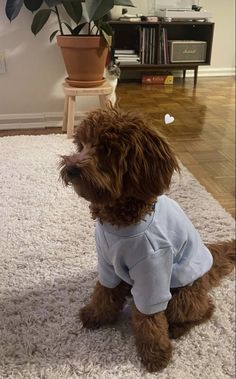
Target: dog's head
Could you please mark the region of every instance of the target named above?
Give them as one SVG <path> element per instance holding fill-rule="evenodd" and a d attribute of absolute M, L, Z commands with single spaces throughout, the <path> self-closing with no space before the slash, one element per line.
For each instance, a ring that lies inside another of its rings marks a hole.
<path fill-rule="evenodd" d="M 137 115 L 112 108 L 105 110 L 94 111 L 82 122 L 77 130 L 74 140 L 78 151 L 70 156 L 63 156 L 61 164 L 61 176 L 66 185 L 71 184 L 79 195 L 94 204 L 113 204 L 116 200 L 136 199 L 144 202 L 154 198 L 166 191 L 169 187 L 173 171 L 179 169 L 177 161 L 170 147 L 153 126 L 146 122 L 144 118 Z"/>

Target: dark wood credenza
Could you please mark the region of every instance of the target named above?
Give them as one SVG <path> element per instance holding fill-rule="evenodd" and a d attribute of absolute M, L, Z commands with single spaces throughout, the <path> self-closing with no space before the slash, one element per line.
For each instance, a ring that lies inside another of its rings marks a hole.
<path fill-rule="evenodd" d="M 126 64 L 122 63 L 121 67 L 121 72 L 128 71 L 138 71 L 144 73 L 153 73 L 161 71 L 174 70 L 183 70 L 183 78 L 185 78 L 186 70 L 194 70 L 194 86 L 197 82 L 198 68 L 200 66 L 210 65 L 211 59 L 212 47 L 214 28 L 214 23 L 205 21 L 173 21 L 169 22 L 123 21 L 111 21 L 110 24 L 113 30 L 113 44 L 112 48 L 113 52 L 117 49 L 124 50 L 133 50 L 141 59 L 141 64 L 134 64 L 130 63 Z M 168 60 L 164 62 L 162 58 L 163 54 L 163 30 L 164 28 L 167 41 L 171 40 L 194 41 L 204 41 L 207 43 L 206 48 L 206 57 L 204 62 L 186 62 L 172 63 Z M 147 50 L 153 49 L 154 53 L 152 58 L 148 63 L 142 58 L 143 50 Z M 143 37 L 143 30 L 152 29 L 152 39 L 146 42 L 146 47 Z"/>

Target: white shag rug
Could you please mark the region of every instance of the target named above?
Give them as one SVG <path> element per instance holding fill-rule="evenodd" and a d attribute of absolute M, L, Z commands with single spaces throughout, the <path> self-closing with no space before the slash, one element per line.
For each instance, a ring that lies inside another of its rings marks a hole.
<path fill-rule="evenodd" d="M 146 373 L 137 356 L 128 317 L 125 313 L 117 325 L 94 331 L 82 330 L 78 315 L 78 311 L 88 300 L 96 279 L 96 260 L 94 238 L 94 223 L 90 218 L 87 203 L 76 196 L 70 188 L 64 188 L 58 178 L 57 166 L 59 159 L 58 155 L 73 151 L 73 143 L 63 135 L 50 135 L 48 136 L 21 136 L 0 138 L 0 317 L 0 378 L 49 379 L 89 378 L 94 379 L 136 379 L 140 378 L 177 379 L 202 379 L 234 378 L 235 361 L 234 356 L 234 273 L 225 279 L 220 287 L 211 292 L 216 305 L 216 311 L 211 321 L 192 330 L 189 335 L 173 342 L 174 348 L 173 360 L 164 371 L 154 374 Z M 234 220 L 199 184 L 187 170 L 183 167 L 182 177 L 175 175 L 169 196 L 178 201 L 202 235 L 205 243 L 234 238 Z"/>

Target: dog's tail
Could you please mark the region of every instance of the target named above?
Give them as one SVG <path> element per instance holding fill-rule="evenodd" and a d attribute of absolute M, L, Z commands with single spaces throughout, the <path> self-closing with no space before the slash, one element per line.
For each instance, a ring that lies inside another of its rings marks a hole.
<path fill-rule="evenodd" d="M 211 244 L 207 245 L 207 246 L 211 253 L 213 257 L 213 265 L 209 272 L 206 275 L 208 282 L 209 287 L 216 287 L 224 276 L 227 276 L 233 269 L 235 265 L 236 259 L 235 244 L 235 240 L 231 240 L 233 241 L 224 242 L 216 244 Z"/>

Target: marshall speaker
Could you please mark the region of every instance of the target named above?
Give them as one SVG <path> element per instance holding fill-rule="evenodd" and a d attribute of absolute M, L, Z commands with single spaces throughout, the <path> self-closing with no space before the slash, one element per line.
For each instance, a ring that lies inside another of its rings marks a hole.
<path fill-rule="evenodd" d="M 195 62 L 205 62 L 206 60 L 206 55 L 207 43 L 206 41 L 184 40 L 169 40 L 168 42 L 170 61 L 170 63 L 174 63 Z"/>

